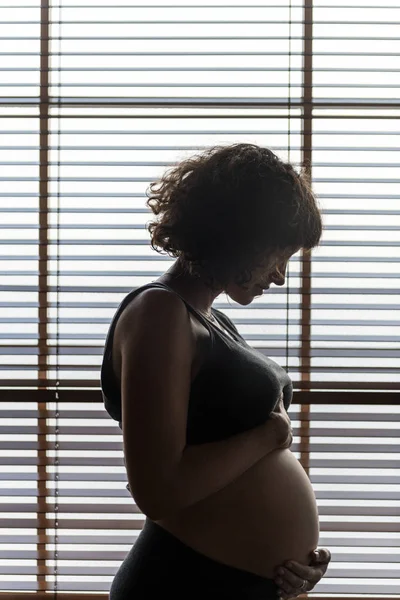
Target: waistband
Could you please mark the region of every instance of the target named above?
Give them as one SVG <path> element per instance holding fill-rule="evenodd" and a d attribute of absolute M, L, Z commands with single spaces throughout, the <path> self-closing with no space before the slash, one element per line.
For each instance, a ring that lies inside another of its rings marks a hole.
<path fill-rule="evenodd" d="M 178 562 L 183 573 L 189 576 L 192 572 L 194 577 L 196 573 L 201 575 L 202 580 L 212 581 L 219 585 L 253 593 L 249 597 L 269 599 L 278 598 L 278 587 L 274 580 L 226 564 L 207 556 L 187 545 L 161 526 L 147 518 L 140 536 L 143 542 L 147 539 L 151 547 L 151 553 L 153 557 L 159 552 L 167 562 L 171 561 Z"/>

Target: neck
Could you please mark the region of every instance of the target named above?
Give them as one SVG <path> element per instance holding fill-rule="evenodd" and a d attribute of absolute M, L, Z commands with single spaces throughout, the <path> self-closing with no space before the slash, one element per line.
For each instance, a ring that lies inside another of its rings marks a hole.
<path fill-rule="evenodd" d="M 159 278 L 159 281 L 170 285 L 188 301 L 193 307 L 206 316 L 211 317 L 211 307 L 215 299 L 223 290 L 213 291 L 205 284 L 203 276 L 197 277 L 184 270 L 178 258 L 173 265 Z"/>

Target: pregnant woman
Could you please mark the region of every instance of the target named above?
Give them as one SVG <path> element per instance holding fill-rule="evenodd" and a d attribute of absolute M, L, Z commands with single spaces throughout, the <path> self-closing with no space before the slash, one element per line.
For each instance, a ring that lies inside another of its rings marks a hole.
<path fill-rule="evenodd" d="M 178 164 L 150 187 L 152 193 L 146 203 L 159 218 L 148 225 L 152 243 L 178 260 L 155 281 L 133 290 L 123 299 L 109 327 L 101 372 L 101 385 L 106 409 L 122 429 L 125 462 L 130 491 L 139 509 L 147 516 L 144 527 L 117 572 L 111 585 L 110 600 L 135 600 L 163 598 L 251 600 L 289 598 L 312 589 L 325 572 L 330 559 L 329 550 L 320 549 L 320 564 L 314 554 L 319 538 L 318 512 L 314 492 L 304 469 L 291 451 L 292 430 L 287 411 L 291 403 L 293 388 L 287 371 L 246 342 L 230 319 L 211 304 L 223 291 L 240 305 L 248 305 L 272 285 L 284 285 L 287 261 L 301 248 L 310 249 L 318 245 L 322 231 L 322 218 L 304 171 L 299 173 L 269 150 L 249 143 L 229 146 L 218 146 Z"/>

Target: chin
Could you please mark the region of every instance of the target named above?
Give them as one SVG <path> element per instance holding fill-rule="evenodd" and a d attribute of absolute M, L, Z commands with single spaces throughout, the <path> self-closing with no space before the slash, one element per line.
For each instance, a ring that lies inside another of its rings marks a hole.
<path fill-rule="evenodd" d="M 239 293 L 235 294 L 229 294 L 232 299 L 233 300 L 239 304 L 243 306 L 246 306 L 252 302 L 256 295 L 262 295 L 261 293 L 259 294 L 255 294 L 257 293 L 250 291 L 252 290 L 244 291 L 243 290 Z"/>
<path fill-rule="evenodd" d="M 253 293 L 251 296 L 247 297 L 245 301 L 240 302 L 241 305 L 245 306 L 251 303 L 253 300 L 255 296 Z"/>

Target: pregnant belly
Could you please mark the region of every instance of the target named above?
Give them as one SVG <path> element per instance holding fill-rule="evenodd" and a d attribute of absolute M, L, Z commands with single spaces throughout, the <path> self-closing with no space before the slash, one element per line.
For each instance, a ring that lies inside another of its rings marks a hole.
<path fill-rule="evenodd" d="M 173 516 L 156 522 L 189 546 L 217 561 L 270 578 L 274 576 L 274 567 L 290 559 L 307 564 L 309 560 L 309 553 L 318 546 L 319 532 L 318 512 L 314 493 L 308 477 L 300 463 L 288 448 L 271 452 L 236 480 L 215 494 Z"/>

